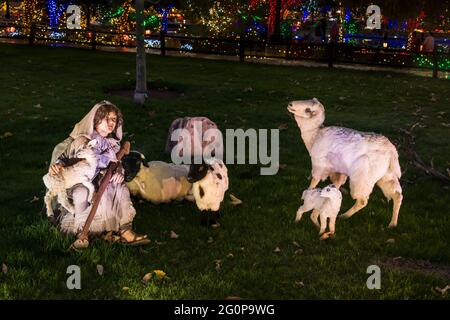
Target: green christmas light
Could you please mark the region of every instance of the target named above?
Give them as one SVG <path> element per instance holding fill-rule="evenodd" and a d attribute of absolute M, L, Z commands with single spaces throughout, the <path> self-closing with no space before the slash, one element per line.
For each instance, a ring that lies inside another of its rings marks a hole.
<path fill-rule="evenodd" d="M 116 12 L 111 14 L 110 17 L 110 18 L 114 18 L 122 15 L 124 12 L 125 11 L 123 7 L 120 7 Z"/>
<path fill-rule="evenodd" d="M 434 64 L 433 62 L 433 58 L 432 57 L 422 56 L 416 56 L 413 61 L 417 66 L 421 67 L 425 67 L 432 68 Z M 438 60 L 438 65 L 439 69 L 444 70 L 450 70 L 450 58 L 440 57 Z"/>
<path fill-rule="evenodd" d="M 161 20 L 158 16 L 154 15 L 149 17 L 144 20 L 144 27 L 157 28 L 161 25 Z"/>

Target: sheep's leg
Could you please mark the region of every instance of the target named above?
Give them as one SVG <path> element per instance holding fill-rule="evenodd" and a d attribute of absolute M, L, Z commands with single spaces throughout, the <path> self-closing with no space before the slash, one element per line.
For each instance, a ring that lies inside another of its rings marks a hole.
<path fill-rule="evenodd" d="M 321 235 L 325 233 L 327 224 L 327 216 L 326 218 L 323 214 L 319 216 L 320 220 L 320 228 L 319 235 Z"/>
<path fill-rule="evenodd" d="M 52 200 L 54 196 L 54 194 L 49 191 L 47 191 L 46 195 L 45 193 L 44 201 L 46 206 L 47 212 L 47 216 L 49 217 L 53 217 L 54 215 L 53 209 L 52 206 Z"/>
<path fill-rule="evenodd" d="M 403 197 L 402 193 L 396 192 L 394 196 L 393 197 L 393 203 L 394 201 L 393 208 L 393 214 L 391 220 L 391 221 L 388 227 L 391 228 L 393 228 L 397 226 L 398 222 L 399 211 L 402 203 Z"/>
<path fill-rule="evenodd" d="M 195 202 L 195 198 L 193 194 L 192 187 L 187 193 L 184 198 L 185 199 L 191 202 Z"/>
<path fill-rule="evenodd" d="M 333 184 L 339 189 L 340 187 L 346 183 L 347 177 L 345 174 L 337 173 L 333 173 L 330 175 L 330 179 Z"/>
<path fill-rule="evenodd" d="M 307 210 L 309 208 L 306 208 L 303 204 L 297 211 L 295 222 L 296 223 L 297 223 L 301 220 L 303 213 L 304 213 L 310 210 L 311 209 Z"/>
<path fill-rule="evenodd" d="M 369 159 L 365 154 L 356 160 L 350 169 L 352 173 L 350 180 L 350 189 L 352 198 L 356 200 L 355 204 L 345 213 L 339 216 L 339 218 L 349 218 L 357 212 L 367 206 L 368 200 L 371 193 L 375 184 L 375 182 L 370 181 L 370 164 Z"/>
<path fill-rule="evenodd" d="M 352 208 L 351 208 L 345 213 L 339 216 L 339 218 L 345 218 L 345 219 L 349 218 L 357 212 L 367 206 L 368 200 L 369 199 L 363 198 L 361 199 L 357 199 L 355 203 Z"/>
<path fill-rule="evenodd" d="M 321 179 L 319 179 L 312 177 L 310 184 L 309 189 L 313 189 L 314 188 L 319 184 L 320 180 Z"/>
<path fill-rule="evenodd" d="M 333 217 L 330 217 L 329 223 L 329 227 L 330 233 L 329 231 L 329 236 L 333 237 L 335 233 L 335 228 L 336 216 L 332 216 Z"/>
<path fill-rule="evenodd" d="M 377 182 L 377 184 L 380 188 L 385 196 L 388 200 L 393 199 L 394 204 L 393 205 L 393 212 L 392 216 L 391 221 L 388 227 L 393 228 L 397 226 L 398 222 L 399 211 L 403 200 L 402 189 L 398 180 L 399 179 L 384 180 L 382 179 Z"/>
<path fill-rule="evenodd" d="M 74 208 L 69 201 L 67 197 L 67 194 L 65 190 L 64 190 L 58 193 L 58 200 L 63 207 L 70 212 L 73 212 L 74 210 Z"/>
<path fill-rule="evenodd" d="M 320 229 L 320 225 L 318 221 L 319 215 L 319 211 L 317 210 L 313 210 L 312 214 L 311 214 L 310 218 L 314 224 L 318 229 Z"/>
<path fill-rule="evenodd" d="M 336 216 L 332 217 L 330 217 L 328 221 L 329 231 L 330 232 L 324 232 L 320 238 L 320 240 L 325 240 L 331 237 L 334 237 L 335 231 L 335 226 Z M 325 227 L 326 229 L 327 222 L 327 218 L 323 218 L 325 219 Z M 322 221 L 322 217 L 321 215 L 321 219 Z"/>
<path fill-rule="evenodd" d="M 95 192 L 95 188 L 93 184 L 89 182 L 85 182 L 81 183 L 87 188 L 89 193 L 88 194 L 87 201 L 90 203 L 92 203 L 92 199 Z"/>

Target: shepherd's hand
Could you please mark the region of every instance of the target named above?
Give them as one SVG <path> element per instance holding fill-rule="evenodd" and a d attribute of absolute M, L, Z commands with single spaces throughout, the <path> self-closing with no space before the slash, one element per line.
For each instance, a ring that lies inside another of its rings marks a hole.
<path fill-rule="evenodd" d="M 122 183 L 124 180 L 124 176 L 120 173 L 116 173 L 111 177 L 110 182 L 112 182 L 118 184 Z"/>
<path fill-rule="evenodd" d="M 52 175 L 56 175 L 61 171 L 59 170 L 63 170 L 63 166 L 60 164 L 52 164 L 49 168 L 49 173 Z"/>

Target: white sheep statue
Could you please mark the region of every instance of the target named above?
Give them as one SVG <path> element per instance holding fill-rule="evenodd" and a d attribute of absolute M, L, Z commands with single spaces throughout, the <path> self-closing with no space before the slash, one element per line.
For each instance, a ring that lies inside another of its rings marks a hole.
<path fill-rule="evenodd" d="M 93 180 L 96 171 L 97 157 L 93 149 L 97 142 L 95 139 L 90 141 L 76 152 L 75 158 L 82 159 L 74 164 L 73 165 L 62 168 L 58 174 L 54 175 L 48 173 L 43 177 L 43 181 L 47 189 L 44 200 L 47 210 L 47 214 L 49 218 L 54 216 L 54 213 L 52 205 L 52 201 L 56 196 L 63 207 L 70 212 L 74 212 L 73 204 L 69 200 L 67 194 L 67 190 L 77 184 L 81 184 L 89 190 L 89 194 L 88 201 L 91 202 L 95 189 L 95 188 L 91 181 Z"/>
<path fill-rule="evenodd" d="M 184 199 L 195 202 L 198 208 L 202 211 L 218 211 L 223 200 L 225 192 L 228 188 L 228 179 L 227 168 L 221 160 L 213 159 L 210 162 L 197 165 L 179 165 L 158 161 L 154 161 L 146 162 L 145 156 L 136 151 L 132 151 L 129 155 L 125 156 L 122 162 L 125 172 L 125 180 L 132 195 L 151 202 L 155 204 L 171 202 L 175 200 L 180 201 Z"/>
<path fill-rule="evenodd" d="M 312 167 L 312 178 L 309 188 L 315 188 L 320 181 L 324 181 L 329 177 L 338 189 L 345 181 L 348 176 L 350 180 L 350 195 L 357 201 L 348 211 L 339 217 L 348 218 L 366 206 L 376 183 L 388 200 L 393 199 L 393 212 L 389 228 L 396 227 L 398 223 L 398 216 L 403 197 L 400 183 L 401 171 L 396 148 L 387 138 L 379 134 L 362 132 L 346 128 L 333 126 L 327 127 L 323 125 L 325 118 L 325 107 L 315 98 L 311 100 L 292 101 L 288 105 L 288 111 L 293 114 L 300 129 L 302 138 L 311 157 Z"/>
<path fill-rule="evenodd" d="M 341 206 L 342 200 L 342 194 L 337 187 L 333 185 L 329 185 L 323 189 L 317 188 L 305 190 L 302 195 L 303 204 L 297 211 L 295 222 L 297 223 L 301 220 L 303 213 L 313 210 L 313 211 L 310 217 L 314 224 L 320 229 L 319 234 L 322 237 L 319 239 L 324 240 L 335 235 L 335 222 Z M 328 220 L 329 232 L 325 232 L 327 225 Z M 319 225 L 318 218 L 320 218 L 320 223 Z"/>

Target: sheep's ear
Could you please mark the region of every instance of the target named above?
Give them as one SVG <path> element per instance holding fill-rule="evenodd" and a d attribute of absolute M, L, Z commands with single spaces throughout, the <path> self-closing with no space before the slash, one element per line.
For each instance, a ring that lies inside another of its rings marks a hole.
<path fill-rule="evenodd" d="M 312 100 L 316 103 L 320 104 L 320 101 L 316 98 L 314 97 Z"/>
<path fill-rule="evenodd" d="M 90 149 L 91 148 L 95 147 L 96 143 L 97 145 L 97 141 L 98 140 L 94 139 L 90 141 L 89 141 L 87 145 Z"/>
<path fill-rule="evenodd" d="M 190 183 L 193 183 L 202 180 L 206 175 L 209 169 L 209 165 L 204 163 L 200 164 L 192 164 L 190 165 L 190 169 L 188 174 L 187 179 Z"/>
<path fill-rule="evenodd" d="M 147 162 L 146 163 L 146 159 L 145 156 L 141 153 L 139 153 L 140 155 L 141 162 L 144 166 L 148 168 L 149 166 Z"/>

